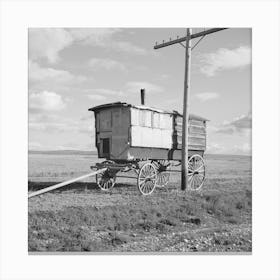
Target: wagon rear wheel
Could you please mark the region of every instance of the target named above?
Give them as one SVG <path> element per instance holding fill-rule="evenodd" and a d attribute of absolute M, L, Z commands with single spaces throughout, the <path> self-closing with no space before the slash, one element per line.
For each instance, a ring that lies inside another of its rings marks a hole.
<path fill-rule="evenodd" d="M 147 195 L 151 194 L 154 190 L 156 185 L 157 177 L 157 173 L 156 169 L 153 164 L 149 163 L 145 163 L 141 168 L 138 174 L 137 185 L 138 183 L 138 188 L 141 194 L 146 195 Z"/>
<path fill-rule="evenodd" d="M 188 185 L 189 189 L 194 190 L 198 190 L 202 187 L 205 180 L 205 164 L 203 158 L 199 155 L 195 155 L 191 156 L 188 162 Z"/>
<path fill-rule="evenodd" d="M 114 187 L 116 180 L 116 172 L 115 172 L 111 170 L 110 169 L 109 165 L 115 163 L 112 161 L 106 161 L 101 163 L 105 166 L 104 167 L 108 166 L 107 170 L 103 171 L 103 172 L 96 175 L 96 182 L 99 188 L 104 191 L 107 191 Z"/>

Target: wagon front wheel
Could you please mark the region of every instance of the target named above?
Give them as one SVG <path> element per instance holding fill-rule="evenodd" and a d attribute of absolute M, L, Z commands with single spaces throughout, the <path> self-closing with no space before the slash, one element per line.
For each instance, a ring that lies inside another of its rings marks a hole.
<path fill-rule="evenodd" d="M 138 174 L 137 185 L 138 183 L 138 188 L 141 194 L 146 195 L 147 195 L 151 194 L 154 190 L 156 185 L 157 177 L 157 173 L 156 169 L 153 164 L 152 164 L 148 162 L 142 166 Z"/>
<path fill-rule="evenodd" d="M 108 166 L 107 170 L 104 171 L 96 175 L 96 182 L 99 188 L 104 191 L 107 191 L 114 187 L 114 186 L 116 182 L 116 172 L 113 172 Z M 103 168 L 109 165 L 115 163 L 112 161 L 105 161 L 101 163 Z"/>
<path fill-rule="evenodd" d="M 205 180 L 205 164 L 203 158 L 199 155 L 195 155 L 191 156 L 188 162 L 188 185 L 189 189 L 194 190 L 198 190 L 202 187 Z"/>
<path fill-rule="evenodd" d="M 108 172 L 107 170 L 103 172 L 96 175 L 96 182 L 99 188 L 104 191 L 108 191 L 110 189 L 114 187 L 116 180 L 116 176 L 111 176 Z"/>

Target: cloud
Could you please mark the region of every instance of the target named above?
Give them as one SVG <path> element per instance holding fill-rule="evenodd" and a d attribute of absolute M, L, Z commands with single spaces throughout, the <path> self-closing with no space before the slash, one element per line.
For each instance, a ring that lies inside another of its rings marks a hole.
<path fill-rule="evenodd" d="M 64 70 L 60 70 L 52 68 L 42 68 L 38 63 L 31 61 L 29 61 L 29 80 L 32 82 L 41 82 L 45 81 L 45 82 L 60 83 L 70 83 L 72 84 L 76 82 L 76 83 L 80 83 L 86 81 L 86 77 L 78 75 L 78 76 L 74 75 L 69 72 Z"/>
<path fill-rule="evenodd" d="M 81 42 L 82 44 L 91 45 L 103 45 L 105 41 L 107 41 L 116 33 L 122 31 L 118 28 L 68 28 L 70 29 L 66 29 L 72 36 L 73 40 L 77 42 Z"/>
<path fill-rule="evenodd" d="M 58 94 L 54 92 L 44 91 L 43 92 L 37 93 L 33 93 L 29 95 L 29 108 L 30 112 L 51 111 L 58 111 L 64 109 L 66 106 L 66 104 L 62 97 Z"/>
<path fill-rule="evenodd" d="M 91 90 L 92 94 L 87 94 L 87 97 L 92 100 L 95 101 L 101 101 L 106 100 L 109 96 L 112 103 L 112 98 L 117 98 L 124 95 L 122 91 L 118 91 L 109 89 L 100 88 L 98 89 L 93 89 Z"/>
<path fill-rule="evenodd" d="M 114 33 L 119 32 L 119 29 L 105 28 L 75 28 L 71 29 L 55 28 L 29 28 L 29 55 L 30 59 L 34 60 L 42 58 L 47 58 L 48 62 L 53 63 L 57 62 L 59 59 L 59 52 L 64 49 L 76 42 L 84 44 L 89 44 L 100 45 L 104 44 L 104 41 L 109 39 Z"/>
<path fill-rule="evenodd" d="M 241 143 L 240 145 L 226 146 L 216 143 L 209 143 L 206 150 L 208 154 L 223 154 L 242 155 L 251 155 L 252 151 L 251 146 L 249 143 Z"/>
<path fill-rule="evenodd" d="M 28 149 L 31 150 L 39 150 L 43 148 L 41 147 L 43 147 L 41 143 L 37 142 L 29 142 L 28 145 Z"/>
<path fill-rule="evenodd" d="M 72 44 L 73 38 L 70 33 L 63 29 L 59 28 L 29 28 L 29 38 L 28 42 L 29 54 L 29 58 L 34 60 L 39 58 L 46 57 L 50 63 L 56 63 L 59 58 L 58 53 L 63 49 Z"/>
<path fill-rule="evenodd" d="M 89 123 L 85 123 L 83 124 L 78 128 L 78 132 L 80 133 L 89 135 L 93 137 L 94 135 L 95 130 L 93 129 L 95 129 L 93 124 L 93 120 L 91 120 L 91 123 L 87 124 Z"/>
<path fill-rule="evenodd" d="M 92 113 L 90 113 L 86 116 L 77 120 L 59 115 L 57 113 L 49 112 L 43 112 L 36 114 L 29 114 L 29 129 L 33 131 L 39 131 L 47 133 L 60 133 L 71 132 L 72 136 L 74 133 L 83 134 L 88 134 L 91 138 L 94 137 L 94 117 Z"/>
<path fill-rule="evenodd" d="M 216 129 L 216 133 L 228 134 L 232 134 L 236 133 L 241 134 L 249 134 L 252 128 L 252 116 L 250 112 L 246 115 L 242 115 L 236 118 L 231 121 L 230 122 L 226 121 Z"/>
<path fill-rule="evenodd" d="M 74 44 L 78 44 L 102 47 L 112 50 L 139 55 L 144 55 L 148 53 L 147 50 L 130 42 L 118 40 L 117 38 L 111 39 L 116 34 L 122 32 L 122 29 L 116 28 L 65 28 L 67 29 L 59 28 L 29 28 L 29 35 L 28 45 L 29 51 L 29 58 L 32 60 L 36 60 L 44 58 L 50 63 L 56 63 L 60 58 L 59 54 L 64 49 Z"/>
<path fill-rule="evenodd" d="M 127 82 L 125 85 L 125 90 L 130 93 L 132 93 L 139 92 L 141 88 L 143 88 L 145 89 L 147 93 L 159 93 L 163 92 L 163 88 L 162 87 L 152 83 L 148 82 L 142 82 L 130 81 L 132 82 Z"/>
<path fill-rule="evenodd" d="M 88 64 L 91 68 L 96 70 L 96 69 L 100 68 L 98 69 L 102 68 L 106 70 L 110 70 L 115 69 L 123 71 L 127 69 L 126 68 L 125 65 L 120 62 L 116 61 L 117 60 L 107 59 L 94 58 L 90 59 Z"/>
<path fill-rule="evenodd" d="M 42 131 L 48 133 L 59 133 L 69 131 L 71 130 L 63 123 L 36 123 L 30 122 L 29 125 L 29 129 L 31 130 Z"/>
<path fill-rule="evenodd" d="M 250 155 L 252 152 L 251 144 L 247 143 L 244 143 L 240 145 L 235 145 L 233 148 L 233 152 L 236 154 L 243 154 Z"/>
<path fill-rule="evenodd" d="M 240 46 L 239 48 L 233 49 L 220 48 L 215 52 L 207 54 L 202 55 L 200 59 L 201 66 L 200 68 L 201 72 L 208 76 L 213 76 L 219 72 L 225 70 L 240 68 L 243 68 L 251 64 L 251 48 L 247 46 Z"/>
<path fill-rule="evenodd" d="M 74 132 L 76 126 L 74 121 L 68 118 L 63 117 L 59 115 L 55 114 L 51 112 L 45 112 L 43 111 L 37 114 L 30 114 L 29 117 L 29 129 L 31 130 L 42 131 L 48 133 L 59 133 L 69 131 Z"/>
<path fill-rule="evenodd" d="M 122 32 L 122 29 L 116 28 L 75 28 L 73 29 L 67 29 L 72 35 L 75 42 L 79 42 L 86 45 L 105 47 L 117 51 L 119 51 L 139 55 L 145 55 L 149 52 L 147 50 L 130 42 L 126 41 L 120 41 L 117 39 L 112 40 L 112 37 L 116 34 Z"/>
<path fill-rule="evenodd" d="M 128 53 L 139 55 L 144 55 L 148 54 L 148 51 L 145 49 L 136 45 L 131 43 L 132 42 L 124 41 L 118 41 L 120 42 L 115 41 L 112 46 L 116 50 Z"/>
<path fill-rule="evenodd" d="M 118 96 L 122 96 L 124 95 L 123 91 L 117 90 L 108 89 L 104 88 L 98 88 L 96 89 L 92 89 L 86 90 L 86 91 L 99 94 L 102 95 Z"/>
<path fill-rule="evenodd" d="M 134 54 L 141 55 L 145 55 L 149 52 L 147 50 L 130 42 L 126 41 L 120 41 L 116 39 L 111 40 L 114 35 L 122 32 L 122 29 L 116 28 L 72 28 L 67 30 L 73 37 L 73 41 L 81 43 L 85 45 L 98 46 L 105 47 L 119 51 Z"/>
<path fill-rule="evenodd" d="M 216 99 L 220 97 L 221 96 L 217 93 L 213 92 L 201 92 L 203 93 L 198 93 L 194 95 L 196 98 L 203 102 L 210 100 Z"/>
<path fill-rule="evenodd" d="M 96 94 L 88 94 L 87 97 L 92 100 L 101 101 L 106 99 L 106 97 L 102 95 Z"/>
<path fill-rule="evenodd" d="M 226 152 L 226 151 L 225 147 L 219 144 L 215 143 L 211 143 L 207 142 L 207 150 L 206 148 L 207 153 L 212 154 L 225 154 Z"/>

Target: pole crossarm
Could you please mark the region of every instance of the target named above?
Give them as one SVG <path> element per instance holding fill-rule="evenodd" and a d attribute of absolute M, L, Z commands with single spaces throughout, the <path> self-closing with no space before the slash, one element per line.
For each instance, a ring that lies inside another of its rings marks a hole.
<path fill-rule="evenodd" d="M 160 44 L 156 44 L 154 47 L 154 49 L 157 49 L 169 46 L 175 44 L 180 43 L 186 41 L 186 36 L 183 37 L 168 41 Z M 213 28 L 200 32 L 196 33 L 191 35 L 191 39 L 199 38 L 200 37 L 213 33 L 227 29 L 229 28 Z"/>

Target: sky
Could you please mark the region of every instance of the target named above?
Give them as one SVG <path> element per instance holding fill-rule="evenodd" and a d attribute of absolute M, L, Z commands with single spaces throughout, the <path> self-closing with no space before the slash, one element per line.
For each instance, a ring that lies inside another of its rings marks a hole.
<path fill-rule="evenodd" d="M 102 104 L 120 101 L 140 105 L 140 88 L 146 88 L 146 106 L 182 112 L 183 100 L 185 56 L 185 49 L 179 44 L 155 50 L 154 44 L 186 35 L 186 28 L 30 28 L 28 33 L 29 85 L 29 150 L 63 150 L 67 149 L 84 150 L 96 150 L 94 137 L 94 114 L 87 109 Z M 241 28 L 231 28 L 204 37 L 191 51 L 191 67 L 190 100 L 189 106 L 190 112 L 207 118 L 207 153 L 251 155 L 251 29 Z M 193 28 L 193 33 L 200 32 L 203 28 Z M 199 39 L 192 39 L 193 47 Z"/>

